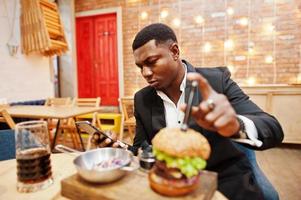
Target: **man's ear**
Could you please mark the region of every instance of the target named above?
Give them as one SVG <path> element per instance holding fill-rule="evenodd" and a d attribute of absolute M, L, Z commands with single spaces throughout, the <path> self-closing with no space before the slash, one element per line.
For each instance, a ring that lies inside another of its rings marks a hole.
<path fill-rule="evenodd" d="M 172 54 L 172 56 L 175 61 L 179 59 L 180 52 L 178 44 L 175 42 L 171 44 L 169 50 L 170 48 L 170 50 Z"/>

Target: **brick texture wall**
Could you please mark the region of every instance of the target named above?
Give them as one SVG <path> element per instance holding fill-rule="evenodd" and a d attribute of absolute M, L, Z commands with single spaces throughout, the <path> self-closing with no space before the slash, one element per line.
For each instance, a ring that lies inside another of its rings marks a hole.
<path fill-rule="evenodd" d="M 258 84 L 279 84 L 296 82 L 296 77 L 301 71 L 301 0 L 247 0 L 243 1 L 231 0 L 147 0 L 75 0 L 75 12 L 114 7 L 122 7 L 124 74 L 124 83 L 125 95 L 131 95 L 139 88 L 145 85 L 145 81 L 141 78 L 140 71 L 135 66 L 131 48 L 132 41 L 136 33 L 143 27 L 151 23 L 162 22 L 167 24 L 174 28 L 179 40 L 182 56 L 195 66 L 231 66 L 233 79 L 240 83 L 244 83 L 245 80 L 250 77 L 255 77 Z M 229 50 L 224 47 L 224 40 L 231 39 L 235 46 Z M 208 52 L 204 52 L 203 46 L 206 42 L 210 42 L 212 49 Z M 198 24 L 194 18 L 199 15 L 204 19 L 204 24 Z M 167 9 L 169 15 L 165 18 L 160 18 L 160 12 Z M 244 26 L 240 24 L 242 18 L 248 18 L 248 24 Z M 181 21 L 181 26 L 174 25 L 173 21 L 176 17 Z M 226 10 L 230 7 L 234 10 L 233 15 L 229 15 Z M 147 12 L 148 16 L 144 19 L 140 16 L 143 11 Z M 266 56 L 272 56 L 272 61 L 270 63 L 266 61 Z"/>

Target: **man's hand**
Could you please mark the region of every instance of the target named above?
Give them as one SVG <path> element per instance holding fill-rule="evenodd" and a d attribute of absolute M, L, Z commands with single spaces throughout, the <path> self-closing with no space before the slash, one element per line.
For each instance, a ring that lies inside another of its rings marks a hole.
<path fill-rule="evenodd" d="M 117 136 L 114 132 L 108 131 L 105 133 L 111 138 L 105 138 L 107 139 L 103 140 L 105 136 L 101 134 L 97 133 L 94 133 L 93 137 L 92 137 L 91 141 L 95 146 L 100 147 L 119 147 L 119 144 L 117 142 L 113 142 L 117 140 Z M 101 141 L 103 142 L 98 142 Z"/>
<path fill-rule="evenodd" d="M 226 96 L 218 93 L 214 90 L 212 88 L 208 82 L 204 77 L 197 73 L 187 73 L 187 79 L 192 81 L 195 80 L 198 82 L 199 88 L 203 98 L 203 101 L 197 106 L 192 107 L 191 114 L 195 119 L 198 124 L 205 129 L 218 132 L 221 135 L 225 137 L 230 137 L 237 133 L 239 129 L 239 123 L 236 117 L 236 113 L 229 102 Z M 182 110 L 184 111 L 187 105 L 183 105 Z"/>

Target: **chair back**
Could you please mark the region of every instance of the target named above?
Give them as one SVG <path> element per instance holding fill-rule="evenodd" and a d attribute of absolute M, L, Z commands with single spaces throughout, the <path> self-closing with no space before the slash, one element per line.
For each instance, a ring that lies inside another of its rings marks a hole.
<path fill-rule="evenodd" d="M 134 101 L 133 97 L 122 97 L 121 99 L 120 97 L 121 108 L 122 114 L 124 118 L 125 121 L 131 118 L 132 117 L 134 117 Z"/>
<path fill-rule="evenodd" d="M 13 129 L 15 128 L 15 123 L 11 116 L 10 115 L 5 109 L 4 107 L 0 107 L 0 122 L 2 122 L 7 123 L 10 128 Z"/>
<path fill-rule="evenodd" d="M 47 98 L 44 105 L 47 106 L 59 106 L 70 105 L 71 103 L 71 98 L 69 97 L 65 97 L 63 98 Z"/>
<path fill-rule="evenodd" d="M 83 107 L 99 107 L 101 102 L 101 98 L 99 97 L 95 98 L 74 98 L 72 105 L 74 106 Z"/>
<path fill-rule="evenodd" d="M 72 105 L 74 106 L 83 107 L 100 107 L 101 99 L 102 98 L 99 97 L 95 98 L 74 98 Z M 94 112 L 92 116 L 92 125 L 96 126 L 100 128 L 101 127 L 101 123 L 99 118 L 98 116 L 98 112 Z M 86 120 L 87 118 L 87 115 L 81 115 L 83 116 L 78 116 L 77 119 L 82 120 Z M 91 118 L 90 115 L 88 118 Z"/>
<path fill-rule="evenodd" d="M 44 104 L 44 106 L 50 106 L 48 107 L 59 106 L 66 106 L 70 105 L 71 107 L 71 98 L 69 97 L 66 97 L 62 98 L 47 98 Z M 47 119 L 48 126 L 49 132 L 49 133 L 55 128 L 56 128 L 58 121 L 57 119 Z M 61 120 L 60 123 L 63 124 L 67 123 L 67 121 L 65 120 Z M 50 133 L 49 137 L 52 141 L 52 137 Z M 42 118 L 41 120 L 43 120 Z"/>
<path fill-rule="evenodd" d="M 133 141 L 133 140 L 135 133 L 136 121 L 134 115 L 134 101 L 133 97 L 124 97 L 120 98 L 120 103 L 122 115 L 122 122 L 119 139 L 122 140 L 123 138 L 124 128 L 127 127 L 128 131 L 129 132 L 131 141 Z"/>

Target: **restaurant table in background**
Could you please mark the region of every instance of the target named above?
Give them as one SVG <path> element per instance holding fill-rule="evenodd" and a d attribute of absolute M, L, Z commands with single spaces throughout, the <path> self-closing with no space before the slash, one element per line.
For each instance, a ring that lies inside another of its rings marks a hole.
<path fill-rule="evenodd" d="M 0 161 L 0 199 L 8 199 L 37 200 L 41 200 L 41 199 L 45 200 L 52 199 L 61 200 L 68 199 L 61 196 L 60 193 L 61 186 L 60 184 L 61 180 L 77 172 L 74 165 L 73 166 L 73 161 L 74 157 L 63 153 L 58 154 L 51 154 L 51 160 L 52 170 L 54 179 L 54 183 L 47 188 L 33 193 L 21 193 L 17 192 L 16 187 L 17 178 L 16 171 L 16 159 L 4 161 Z M 216 191 L 212 199 L 215 200 L 224 200 L 226 199 L 220 192 Z"/>
<path fill-rule="evenodd" d="M 60 124 L 60 120 L 65 119 L 71 118 L 75 118 L 80 115 L 97 112 L 101 109 L 97 107 L 88 107 L 66 106 L 12 106 L 7 108 L 6 107 L 7 112 L 13 117 L 20 118 L 41 119 L 41 118 L 48 119 L 58 119 L 58 121 L 55 132 L 54 137 L 54 139 L 51 148 L 53 149 L 55 145 L 56 139 Z M 83 150 L 84 148 L 83 142 L 80 136 L 80 140 Z"/>

